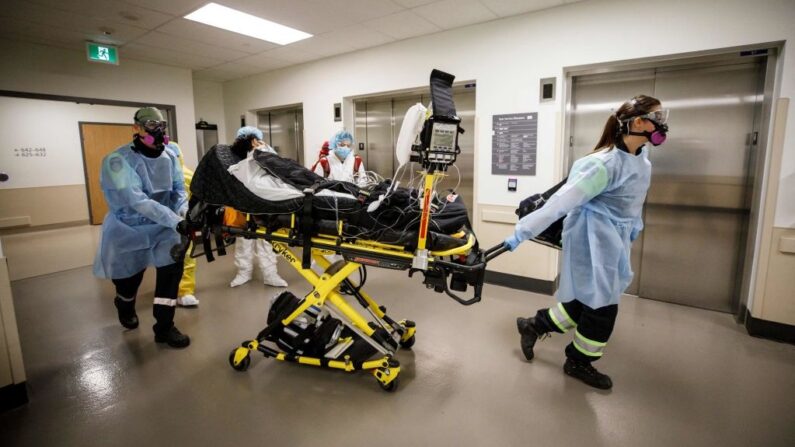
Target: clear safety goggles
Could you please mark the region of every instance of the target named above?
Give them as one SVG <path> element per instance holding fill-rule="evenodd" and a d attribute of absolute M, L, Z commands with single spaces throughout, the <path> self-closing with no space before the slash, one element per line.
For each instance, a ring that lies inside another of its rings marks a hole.
<path fill-rule="evenodd" d="M 659 124 L 667 124 L 669 113 L 669 109 L 662 109 L 642 115 L 638 117 L 653 121 Z"/>
<path fill-rule="evenodd" d="M 147 131 L 151 131 L 160 130 L 165 131 L 167 127 L 167 121 L 149 120 L 144 121 L 140 121 L 139 124 L 142 127 Z"/>

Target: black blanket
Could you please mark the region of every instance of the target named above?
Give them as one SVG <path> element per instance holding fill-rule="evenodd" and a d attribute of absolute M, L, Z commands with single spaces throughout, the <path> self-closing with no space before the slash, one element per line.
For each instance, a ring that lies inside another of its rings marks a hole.
<path fill-rule="evenodd" d="M 390 189 L 390 181 L 385 181 L 373 187 L 362 189 L 352 183 L 327 180 L 294 161 L 267 152 L 257 151 L 254 157 L 261 168 L 299 190 L 312 189 L 315 193 L 327 189 L 352 195 L 357 200 L 313 196 L 313 217 L 318 220 L 345 221 L 344 235 L 376 240 L 388 243 L 406 240 L 406 232 L 417 232 L 420 223 L 419 192 L 413 189 L 396 188 L 373 213 L 367 211 L 367 207 Z M 261 216 L 262 220 L 275 226 L 282 225 L 277 216 L 301 211 L 304 198 L 281 201 L 270 201 L 262 198 L 249 191 L 244 185 L 228 172 L 228 167 L 243 160 L 231 151 L 229 146 L 219 144 L 210 149 L 200 161 L 191 183 L 191 192 L 195 202 L 201 201 L 211 205 L 228 206 L 240 211 Z M 459 200 L 452 202 L 435 200 L 429 230 L 443 234 L 452 234 L 470 226 L 465 205 Z"/>

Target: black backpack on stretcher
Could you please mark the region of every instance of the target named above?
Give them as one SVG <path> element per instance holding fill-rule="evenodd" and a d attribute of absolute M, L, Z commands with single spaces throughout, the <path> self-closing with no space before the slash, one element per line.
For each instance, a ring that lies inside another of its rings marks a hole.
<path fill-rule="evenodd" d="M 532 195 L 521 201 L 519 207 L 514 212 L 520 219 L 544 206 L 551 196 L 555 194 L 566 182 L 568 178 L 564 178 L 562 181 L 543 193 Z M 546 246 L 560 250 L 562 247 L 562 240 L 563 222 L 565 217 L 559 219 L 533 239 L 533 241 Z"/>

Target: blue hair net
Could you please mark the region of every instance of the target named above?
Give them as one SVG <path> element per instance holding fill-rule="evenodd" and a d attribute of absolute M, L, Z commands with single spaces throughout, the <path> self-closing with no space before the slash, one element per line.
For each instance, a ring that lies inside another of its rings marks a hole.
<path fill-rule="evenodd" d="M 333 150 L 337 148 L 339 143 L 345 140 L 349 140 L 353 146 L 354 139 L 352 134 L 346 130 L 341 130 L 334 135 L 331 140 L 329 144 L 329 148 Z"/>
<path fill-rule="evenodd" d="M 236 138 L 245 138 L 251 136 L 253 136 L 260 140 L 264 140 L 263 134 L 261 130 L 255 127 L 251 126 L 246 126 L 240 128 L 237 132 Z"/>

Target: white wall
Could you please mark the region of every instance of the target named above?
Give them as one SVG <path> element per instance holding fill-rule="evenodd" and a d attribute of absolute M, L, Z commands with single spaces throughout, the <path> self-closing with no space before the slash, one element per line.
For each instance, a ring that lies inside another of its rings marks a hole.
<path fill-rule="evenodd" d="M 3 137 L 5 148 L 0 154 L 0 165 L 9 176 L 9 181 L 0 184 L 0 189 L 46 187 L 50 186 L 85 185 L 85 179 L 82 149 L 78 122 L 130 123 L 137 108 L 101 105 L 79 104 L 60 101 L 0 97 L 0 133 Z M 37 156 L 40 152 L 34 152 L 34 156 L 26 158 L 13 150 L 21 148 L 44 148 L 46 156 Z M 43 129 L 42 123 L 46 123 L 46 133 Z M 132 126 L 129 132 L 132 138 Z"/>
<path fill-rule="evenodd" d="M 3 62 L 0 66 L 0 89 L 4 90 L 149 103 L 176 105 L 180 145 L 185 153 L 186 163 L 191 166 L 196 165 L 196 149 L 192 75 L 189 69 L 173 67 L 125 59 L 122 48 L 119 66 L 89 63 L 84 52 L 4 40 L 0 40 L 0 53 L 3 57 Z M 40 131 L 45 131 L 46 127 L 42 121 Z"/>
<path fill-rule="evenodd" d="M 476 170 L 479 204 L 515 205 L 516 199 L 549 187 L 560 170 L 560 145 L 556 145 L 555 114 L 563 109 L 562 76 L 565 67 L 646 58 L 795 39 L 795 3 L 790 0 L 764 1 L 725 0 L 667 1 L 650 4 L 625 0 L 589 1 L 408 40 L 280 70 L 223 84 L 226 123 L 238 123 L 240 114 L 247 113 L 249 122 L 256 122 L 251 110 L 303 102 L 306 160 L 312 159 L 315 150 L 338 126 L 333 122 L 332 105 L 346 97 L 427 85 L 430 70 L 435 67 L 455 74 L 459 80 L 477 80 L 477 123 L 475 149 L 479 154 Z M 492 114 L 539 111 L 539 145 L 537 177 L 521 177 L 517 194 L 507 193 L 505 176 L 492 176 L 490 162 Z M 782 191 L 777 208 L 776 225 L 795 228 L 795 202 L 791 194 L 795 189 L 795 131 L 787 134 L 781 175 Z M 795 56 L 790 45 L 786 45 L 781 60 L 782 75 L 777 89 L 780 96 L 795 97 Z M 557 103 L 538 104 L 538 78 L 559 76 Z M 790 129 L 795 129 L 795 114 L 791 114 L 787 124 Z M 228 127 L 227 136 L 234 130 Z"/>
<path fill-rule="evenodd" d="M 223 99 L 223 91 L 221 83 L 212 81 L 194 79 L 193 84 L 195 117 L 197 122 L 202 118 L 209 123 L 218 125 L 219 142 L 232 141 L 230 140 L 225 140 L 226 134 L 226 128 L 224 120 Z"/>

